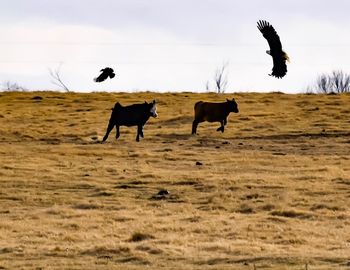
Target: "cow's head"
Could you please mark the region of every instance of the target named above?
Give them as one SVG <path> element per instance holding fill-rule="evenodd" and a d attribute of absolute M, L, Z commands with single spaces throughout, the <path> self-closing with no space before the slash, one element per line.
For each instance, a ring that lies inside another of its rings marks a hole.
<path fill-rule="evenodd" d="M 149 103 L 145 102 L 145 104 L 147 104 L 149 109 L 150 115 L 155 118 L 158 116 L 157 111 L 156 102 L 157 101 L 153 100 L 152 103 Z"/>
<path fill-rule="evenodd" d="M 234 98 L 232 98 L 232 100 L 227 99 L 227 103 L 229 104 L 230 111 L 233 112 L 237 113 L 239 112 L 237 103 L 236 102 Z"/>

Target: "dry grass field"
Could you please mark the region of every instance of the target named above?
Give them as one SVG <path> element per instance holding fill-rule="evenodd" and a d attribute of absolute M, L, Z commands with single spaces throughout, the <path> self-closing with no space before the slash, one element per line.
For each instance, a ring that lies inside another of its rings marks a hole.
<path fill-rule="evenodd" d="M 184 93 L 93 93 L 89 94 L 44 92 L 7 92 L 0 95 L 0 269 L 234 269 L 350 269 L 350 95 L 290 95 L 278 93 L 259 94 L 255 93 L 229 94 L 225 95 Z M 119 100 L 123 105 L 154 100 L 158 100 L 158 119 L 150 119 L 144 130 L 145 138 L 135 142 L 136 128 L 121 127 L 121 138 L 116 141 L 114 130 L 105 143 L 101 143 L 110 115 L 110 108 Z M 222 101 L 235 96 L 240 113 L 230 115 L 225 133 L 216 132 L 219 123 L 204 123 L 199 125 L 197 137 L 190 135 L 193 116 L 193 105 L 197 100 Z M 171 194 L 162 196 L 156 195 L 160 189 L 167 189 Z"/>

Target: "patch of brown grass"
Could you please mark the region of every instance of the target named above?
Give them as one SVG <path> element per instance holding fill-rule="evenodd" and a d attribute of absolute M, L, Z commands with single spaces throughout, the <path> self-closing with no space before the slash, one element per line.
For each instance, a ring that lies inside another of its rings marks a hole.
<path fill-rule="evenodd" d="M 11 92 L 0 94 L 0 269 L 108 269 L 112 268 L 133 269 L 233 269 L 293 269 L 304 269 L 307 262 L 310 269 L 342 269 L 349 263 L 350 189 L 349 181 L 350 163 L 349 141 L 350 95 L 328 96 L 321 95 L 251 94 L 246 93 L 230 95 L 179 93 L 97 93 L 87 94 L 46 92 L 24 93 Z M 159 119 L 150 119 L 144 130 L 145 137 L 139 143 L 135 142 L 136 128 L 121 127 L 121 139 L 115 140 L 113 132 L 105 144 L 100 143 L 110 116 L 110 109 L 117 100 L 124 105 L 157 99 Z M 238 103 L 240 114 L 231 114 L 224 134 L 216 132 L 217 123 L 201 123 L 198 128 L 198 136 L 190 136 L 194 103 L 199 100 L 221 101 L 234 96 Z M 158 195 L 159 190 L 168 190 L 168 194 Z"/>

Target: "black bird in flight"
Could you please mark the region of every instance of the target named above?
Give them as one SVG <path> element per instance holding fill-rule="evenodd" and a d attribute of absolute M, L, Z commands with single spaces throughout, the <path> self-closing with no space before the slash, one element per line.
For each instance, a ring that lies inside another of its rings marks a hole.
<path fill-rule="evenodd" d="M 96 78 L 94 78 L 94 81 L 97 82 L 101 82 L 105 80 L 109 77 L 111 79 L 115 77 L 115 74 L 113 69 L 108 67 L 105 68 L 100 70 L 100 72 L 103 72 Z"/>
<path fill-rule="evenodd" d="M 272 73 L 268 75 L 280 78 L 281 78 L 285 76 L 287 72 L 287 68 L 286 61 L 290 62 L 289 61 L 289 56 L 282 49 L 282 45 L 279 37 L 273 26 L 269 24 L 269 22 L 263 20 L 259 20 L 257 23 L 257 27 L 263 35 L 268 42 L 270 49 L 265 52 L 273 57 L 273 64 Z"/>

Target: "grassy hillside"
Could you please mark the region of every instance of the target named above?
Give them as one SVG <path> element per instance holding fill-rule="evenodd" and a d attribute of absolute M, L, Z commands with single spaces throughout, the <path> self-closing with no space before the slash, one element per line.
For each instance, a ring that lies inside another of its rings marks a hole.
<path fill-rule="evenodd" d="M 95 93 L 89 94 L 42 92 L 26 93 L 0 93 L 0 269 L 175 269 L 280 269 L 305 269 L 307 263 L 309 269 L 349 269 L 350 263 L 350 95 L 289 95 L 277 93 L 265 94 L 248 93 L 223 95 L 183 93 Z M 135 143 L 136 128 L 121 127 L 121 139 L 115 140 L 114 130 L 105 144 L 100 144 L 110 116 L 110 108 L 118 101 L 124 104 L 158 100 L 158 119 L 150 119 L 144 130 L 145 139 Z M 197 136 L 190 136 L 193 117 L 193 105 L 197 100 L 222 101 L 232 97 L 236 98 L 241 113 L 230 115 L 225 133 L 216 132 L 219 123 L 204 123 L 199 125 Z M 160 189 L 167 189 L 171 194 L 164 196 L 156 196 Z"/>

